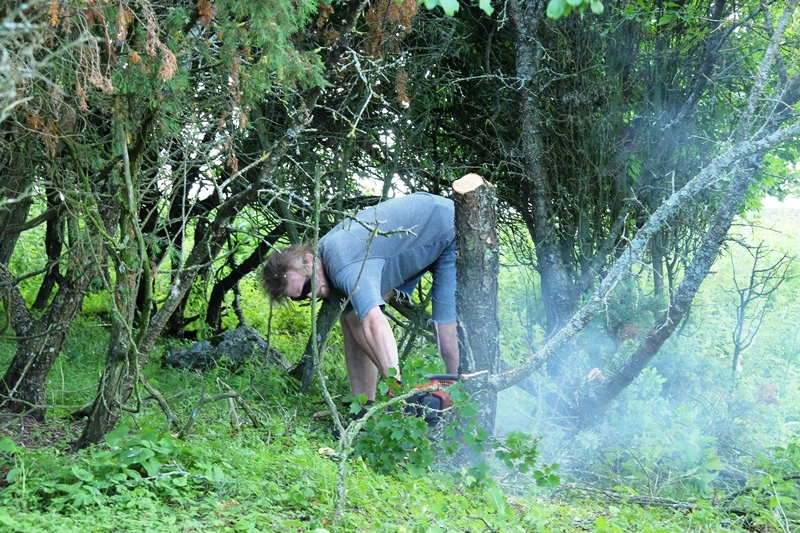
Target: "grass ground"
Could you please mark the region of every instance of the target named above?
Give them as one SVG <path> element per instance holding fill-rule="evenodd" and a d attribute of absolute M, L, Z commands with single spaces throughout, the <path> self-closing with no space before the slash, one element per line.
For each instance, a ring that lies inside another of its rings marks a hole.
<path fill-rule="evenodd" d="M 347 496 L 342 517 L 335 523 L 338 463 L 319 449 L 336 447 L 327 418 L 315 416 L 321 406 L 317 399 L 288 392 L 286 382 L 269 372 L 206 375 L 160 368 L 153 362 L 148 374 L 174 406 L 176 419 L 186 422 L 202 390 L 213 391 L 215 380 L 223 379 L 236 390 L 252 387 L 246 399 L 257 412 L 258 428 L 225 400 L 204 405 L 189 434 L 179 439 L 166 430 L 164 418 L 154 401 L 145 401 L 139 414 L 126 416 L 104 446 L 72 454 L 67 449 L 80 430 L 80 423 L 68 422 L 59 411 L 44 425 L 9 417 L 0 422 L 0 463 L 3 473 L 0 489 L 0 532 L 206 532 L 217 531 L 312 532 L 586 532 L 703 532 L 744 531 L 741 520 L 701 502 L 678 509 L 641 505 L 578 491 L 547 491 L 539 489 L 521 474 L 508 473 L 478 482 L 465 470 L 411 477 L 400 464 L 394 473 L 380 474 L 362 458 L 351 458 L 346 482 Z M 79 382 L 74 372 L 92 372 L 97 362 L 73 356 L 64 358 L 67 383 Z M 81 392 L 61 398 L 77 404 Z"/>

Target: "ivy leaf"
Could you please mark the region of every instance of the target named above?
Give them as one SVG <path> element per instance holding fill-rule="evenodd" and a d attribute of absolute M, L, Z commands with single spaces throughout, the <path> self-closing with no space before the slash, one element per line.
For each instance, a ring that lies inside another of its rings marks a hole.
<path fill-rule="evenodd" d="M 491 5 L 490 0 L 479 0 L 479 6 L 487 15 L 491 15 L 492 14 L 494 10 L 492 6 Z"/>

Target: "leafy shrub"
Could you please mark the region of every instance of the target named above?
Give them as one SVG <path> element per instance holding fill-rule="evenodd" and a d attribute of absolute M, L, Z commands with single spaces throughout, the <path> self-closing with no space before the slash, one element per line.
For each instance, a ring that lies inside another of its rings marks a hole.
<path fill-rule="evenodd" d="M 493 450 L 495 458 L 504 469 L 530 475 L 537 485 L 550 487 L 558 484 L 560 480 L 556 473 L 558 465 L 545 465 L 540 469 L 535 468 L 539 454 L 538 449 L 538 439 L 519 431 L 511 432 L 503 438 L 491 438 L 484 429 L 477 427 L 478 404 L 470 399 L 462 384 L 455 384 L 447 389 L 454 405 L 437 426 L 429 428 L 423 418 L 407 414 L 400 409 L 380 413 L 366 422 L 354 445 L 355 452 L 368 464 L 382 474 L 403 477 L 407 474 L 414 478 L 427 474 L 432 467 L 445 464 L 439 454 L 451 455 L 457 452 L 464 446 L 479 454 L 486 450 Z M 462 472 L 461 479 L 467 487 L 491 488 L 494 484 L 491 477 L 493 470 L 484 460 Z M 351 414 L 357 414 L 364 405 L 363 401 L 352 403 Z M 385 392 L 386 388 L 383 382 L 379 388 Z"/>
<path fill-rule="evenodd" d="M 604 424 L 578 434 L 574 440 L 575 448 L 581 447 L 584 457 L 586 451 L 597 453 L 597 459 L 589 469 L 598 477 L 593 480 L 611 488 L 620 486 L 631 487 L 654 496 L 683 497 L 702 497 L 711 494 L 723 465 L 718 455 L 716 438 L 706 433 L 698 423 L 698 409 L 685 406 L 675 407 L 661 394 L 664 378 L 652 367 L 644 370 L 622 395 L 620 405 L 609 413 Z"/>
<path fill-rule="evenodd" d="M 381 473 L 400 476 L 406 471 L 415 478 L 424 475 L 433 464 L 436 455 L 431 443 L 426 436 L 428 428 L 424 420 L 396 411 L 382 414 L 369 420 L 354 445 L 355 452 Z"/>
<path fill-rule="evenodd" d="M 155 498 L 180 502 L 191 488 L 203 487 L 222 478 L 222 471 L 212 465 L 196 464 L 184 443 L 176 438 L 149 430 L 129 435 L 129 428 L 121 426 L 105 436 L 106 446 L 83 451 L 75 455 L 73 464 L 51 469 L 47 457 L 26 454 L 7 439 L 0 441 L 2 453 L 13 457 L 13 464 L 6 475 L 7 487 L 0 496 L 0 500 L 12 505 L 15 497 L 31 497 L 27 501 L 37 501 L 51 511 L 64 511 L 69 508 L 115 503 L 130 506 L 140 505 L 147 501 L 142 495 L 149 493 Z M 30 474 L 40 476 L 35 483 L 29 483 Z M 35 470 L 26 461 L 36 464 Z M 186 467 L 194 467 L 191 473 Z M 36 494 L 25 494 L 33 490 Z M 61 464 L 63 459 L 55 458 Z"/>

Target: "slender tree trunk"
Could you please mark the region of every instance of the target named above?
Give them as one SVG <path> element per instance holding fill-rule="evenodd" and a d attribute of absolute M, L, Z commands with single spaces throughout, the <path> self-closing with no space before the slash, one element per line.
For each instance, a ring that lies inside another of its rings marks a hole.
<path fill-rule="evenodd" d="M 138 248 L 138 243 L 129 215 L 124 215 L 120 225 L 127 238 L 122 241 L 127 243 L 124 249 L 118 249 L 115 264 L 116 275 L 114 280 L 109 280 L 109 287 L 112 287 L 112 306 L 109 344 L 105 368 L 85 427 L 74 448 L 78 449 L 101 442 L 104 435 L 114 428 L 121 414 L 124 405 L 130 397 L 136 385 L 136 381 L 144 361 L 139 357 L 132 327 L 134 317 L 137 307 L 136 302 L 139 282 L 141 274 L 141 259 Z"/>
<path fill-rule="evenodd" d="M 515 30 L 516 73 L 522 84 L 519 97 L 520 140 L 523 152 L 525 180 L 529 187 L 530 214 L 525 222 L 533 239 L 546 318 L 546 336 L 551 336 L 560 330 L 576 309 L 575 291 L 563 260 L 549 207 L 551 202 L 546 171 L 542 161 L 544 150 L 541 119 L 543 115 L 538 105 L 539 83 L 544 49 L 540 41 L 541 28 L 545 14 L 545 2 L 533 1 L 521 4 L 516 0 L 510 0 L 508 7 Z M 564 373 L 565 355 L 558 354 L 548 361 L 548 373 L 558 380 Z"/>
<path fill-rule="evenodd" d="M 118 243 L 108 243 L 114 274 L 107 276 L 111 308 L 111 327 L 105 368 L 83 432 L 75 445 L 76 449 L 101 442 L 104 435 L 114 428 L 127 402 L 136 388 L 139 374 L 147 360 L 147 355 L 141 356 L 138 349 L 140 339 L 134 329 L 134 320 L 137 310 L 137 299 L 140 282 L 144 280 L 146 287 L 143 301 L 140 336 L 149 321 L 149 311 L 152 299 L 149 260 L 139 220 L 141 174 L 131 167 L 138 166 L 137 151 L 129 152 L 125 125 L 126 101 L 121 97 L 117 97 L 114 114 L 115 138 L 121 152 L 123 165 L 121 175 L 115 177 L 117 192 L 113 197 L 117 205 L 119 236 Z"/>
<path fill-rule="evenodd" d="M 458 373 L 467 374 L 483 370 L 495 375 L 499 369 L 499 322 L 497 312 L 499 261 L 499 248 L 495 226 L 496 188 L 475 174 L 469 174 L 453 183 L 455 208 L 457 289 L 456 296 L 461 361 Z M 473 399 L 480 405 L 478 416 L 479 425 L 489 433 L 493 434 L 497 403 L 497 391 L 488 389 L 473 391 Z"/>
<path fill-rule="evenodd" d="M 45 248 L 48 264 L 36 298 L 32 306 L 33 309 L 40 310 L 45 308 L 55 286 L 60 279 L 60 259 L 63 247 L 63 227 L 64 223 L 59 206 L 61 202 L 57 191 L 49 189 L 47 194 L 48 208 L 56 214 L 47 221 L 45 236 Z"/>
<path fill-rule="evenodd" d="M 315 378 L 317 369 L 321 361 L 323 352 L 322 347 L 326 344 L 328 336 L 335 326 L 340 315 L 340 311 L 326 300 L 323 300 L 320 306 L 317 314 L 316 329 L 316 338 L 310 337 L 305 348 L 303 355 L 297 365 L 291 370 L 290 374 L 300 381 L 300 392 L 306 392 Z M 318 356 L 315 358 L 315 352 Z"/>

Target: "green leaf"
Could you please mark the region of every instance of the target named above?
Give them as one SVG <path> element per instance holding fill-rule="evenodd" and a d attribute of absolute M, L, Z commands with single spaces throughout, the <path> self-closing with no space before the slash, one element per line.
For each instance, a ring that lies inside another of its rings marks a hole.
<path fill-rule="evenodd" d="M 507 506 L 503 495 L 499 488 L 495 485 L 494 485 L 487 490 L 487 496 L 489 500 L 495 508 L 498 514 L 503 515 L 507 512 Z"/>
<path fill-rule="evenodd" d="M 126 466 L 134 464 L 144 464 L 145 461 L 155 456 L 155 454 L 152 450 L 145 448 L 133 448 L 126 450 L 120 454 L 120 462 Z"/>
<path fill-rule="evenodd" d="M 604 12 L 604 4 L 599 0 L 592 0 L 591 3 L 591 10 L 594 14 L 598 15 Z"/>
<path fill-rule="evenodd" d="M 14 443 L 10 438 L 5 437 L 0 440 L 0 452 L 12 453 L 17 451 L 17 447 Z"/>
<path fill-rule="evenodd" d="M 9 483 L 14 483 L 23 473 L 23 469 L 18 467 L 14 467 L 9 470 L 6 476 L 6 481 Z"/>
<path fill-rule="evenodd" d="M 431 10 L 438 6 L 440 1 L 436 0 L 425 0 L 424 4 L 427 9 Z"/>
<path fill-rule="evenodd" d="M 566 6 L 566 0 L 549 0 L 546 13 L 547 13 L 547 17 L 552 19 L 557 20 L 563 16 Z"/>
<path fill-rule="evenodd" d="M 494 10 L 490 3 L 490 0 L 479 0 L 479 7 L 488 15 L 492 15 Z"/>
<path fill-rule="evenodd" d="M 83 481 L 89 482 L 94 480 L 94 475 L 89 471 L 84 469 L 77 466 L 73 466 L 71 470 L 74 475 L 79 479 Z"/>
<path fill-rule="evenodd" d="M 127 435 L 130 430 L 127 426 L 123 425 L 116 428 L 110 432 L 106 434 L 104 438 L 108 446 L 115 447 L 120 446 L 122 439 Z"/>
<path fill-rule="evenodd" d="M 153 477 L 159 474 L 161 469 L 162 464 L 156 459 L 150 458 L 142 463 L 148 475 L 149 476 Z"/>
<path fill-rule="evenodd" d="M 439 0 L 439 4 L 448 16 L 454 16 L 455 12 L 459 10 L 458 0 Z"/>
<path fill-rule="evenodd" d="M 581 6 L 584 0 L 566 0 L 569 5 L 573 7 L 577 7 Z"/>
<path fill-rule="evenodd" d="M 9 515 L 7 510 L 4 508 L 0 510 L 0 524 L 3 524 L 12 528 L 17 528 L 18 522 Z"/>

